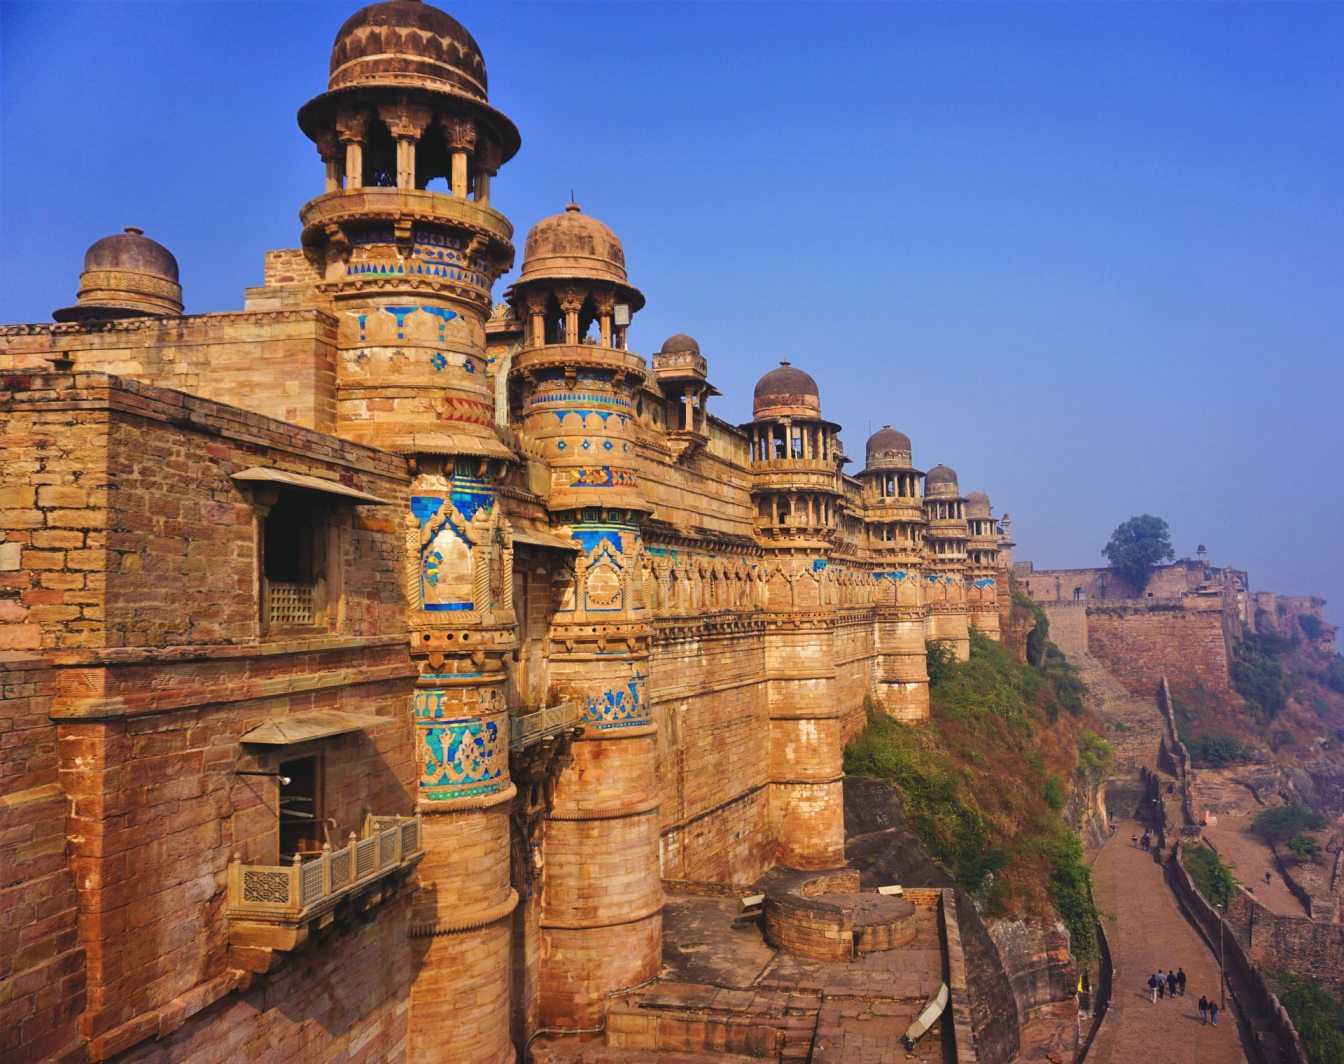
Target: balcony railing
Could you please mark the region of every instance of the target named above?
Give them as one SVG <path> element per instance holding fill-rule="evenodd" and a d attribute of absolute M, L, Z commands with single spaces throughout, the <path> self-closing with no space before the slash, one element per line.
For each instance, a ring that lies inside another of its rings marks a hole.
<path fill-rule="evenodd" d="M 421 817 L 371 816 L 366 816 L 361 838 L 354 838 L 344 847 L 333 852 L 328 845 L 319 856 L 306 858 L 296 854 L 291 864 L 274 866 L 244 865 L 236 855 L 228 870 L 228 916 L 235 919 L 296 925 L 333 908 L 342 898 L 412 865 L 423 855 Z"/>
<path fill-rule="evenodd" d="M 568 702 L 510 719 L 510 749 L 517 751 L 578 724 L 580 717 L 580 708 L 577 702 Z"/>

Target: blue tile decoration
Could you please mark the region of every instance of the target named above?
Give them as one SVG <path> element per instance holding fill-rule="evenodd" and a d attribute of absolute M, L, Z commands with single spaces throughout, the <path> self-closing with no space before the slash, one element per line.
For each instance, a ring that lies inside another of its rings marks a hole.
<path fill-rule="evenodd" d="M 448 717 L 442 692 L 417 691 L 415 701 L 415 714 L 417 729 L 417 756 L 420 772 L 418 786 L 423 798 L 438 801 L 481 797 L 502 791 L 507 769 L 507 728 L 501 721 L 459 716 Z"/>
<path fill-rule="evenodd" d="M 604 731 L 646 726 L 652 723 L 652 710 L 644 691 L 645 675 L 637 670 L 634 675 L 624 687 L 607 690 L 599 694 L 586 696 L 583 718 L 585 723 L 598 731 Z"/>

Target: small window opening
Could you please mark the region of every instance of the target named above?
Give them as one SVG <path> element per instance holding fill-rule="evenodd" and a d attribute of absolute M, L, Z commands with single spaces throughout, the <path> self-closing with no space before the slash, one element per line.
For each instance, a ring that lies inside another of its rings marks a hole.
<path fill-rule="evenodd" d="M 291 860 L 296 855 L 314 855 L 321 852 L 324 839 L 324 814 L 322 804 L 320 763 L 318 757 L 310 756 L 281 763 L 279 770 L 280 777 L 279 802 L 279 851 L 281 861 Z"/>

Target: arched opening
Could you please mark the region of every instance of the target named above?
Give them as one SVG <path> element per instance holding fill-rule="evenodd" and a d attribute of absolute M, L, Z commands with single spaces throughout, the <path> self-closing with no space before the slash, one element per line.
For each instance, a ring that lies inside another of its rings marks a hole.
<path fill-rule="evenodd" d="M 544 317 L 544 339 L 546 344 L 560 344 L 565 342 L 564 316 L 555 293 L 551 292 L 547 296 Z"/>
<path fill-rule="evenodd" d="M 424 131 L 416 144 L 415 163 L 415 184 L 417 188 L 448 194 L 451 190 L 450 179 L 451 157 L 441 130 L 437 123 L 431 123 Z"/>
<path fill-rule="evenodd" d="M 365 187 L 396 187 L 397 181 L 396 146 L 395 141 L 386 126 L 381 122 L 375 121 L 369 123 L 366 142 L 363 151 L 363 165 L 362 182 Z"/>

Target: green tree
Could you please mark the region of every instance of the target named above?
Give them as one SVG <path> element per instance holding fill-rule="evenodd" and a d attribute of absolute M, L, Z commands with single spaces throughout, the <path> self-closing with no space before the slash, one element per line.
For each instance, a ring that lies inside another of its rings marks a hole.
<path fill-rule="evenodd" d="M 1170 540 L 1169 527 L 1165 521 L 1152 515 L 1145 514 L 1130 518 L 1115 529 L 1102 553 L 1109 561 L 1112 568 L 1141 595 L 1147 587 L 1154 566 L 1161 562 L 1173 560 L 1175 556 Z"/>

